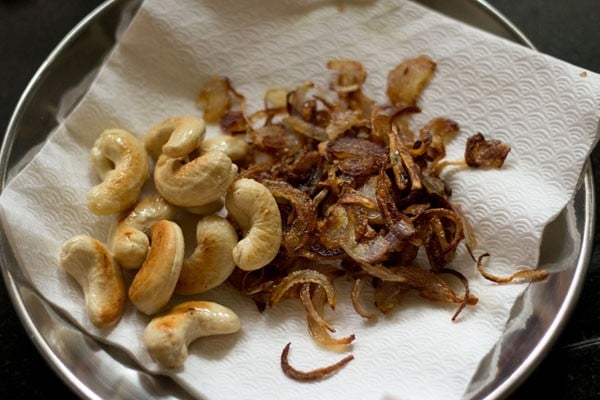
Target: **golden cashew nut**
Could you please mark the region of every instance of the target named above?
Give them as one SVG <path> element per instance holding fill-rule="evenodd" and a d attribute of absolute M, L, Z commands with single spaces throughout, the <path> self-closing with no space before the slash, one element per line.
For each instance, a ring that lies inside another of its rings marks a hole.
<path fill-rule="evenodd" d="M 202 140 L 200 147 L 201 152 L 204 153 L 211 151 L 220 151 L 224 153 L 233 161 L 238 161 L 243 159 L 248 155 L 249 147 L 246 141 L 237 137 L 228 135 L 218 135 Z"/>
<path fill-rule="evenodd" d="M 166 220 L 160 220 L 153 224 L 150 231 L 151 237 L 151 244 L 145 261 L 137 272 L 129 289 L 129 297 L 136 308 L 146 314 L 150 315 L 157 312 L 168 303 L 172 295 L 180 273 L 184 257 L 184 238 L 181 228 L 174 222 Z"/>
<path fill-rule="evenodd" d="M 200 144 L 204 138 L 206 127 L 203 119 L 193 116 L 173 116 L 151 127 L 144 137 L 144 144 L 146 149 L 155 161 L 162 153 L 172 158 L 183 157 L 199 148 Z"/>
<path fill-rule="evenodd" d="M 109 129 L 102 132 L 91 149 L 91 160 L 96 171 L 103 181 L 89 190 L 87 196 L 87 204 L 90 211 L 98 215 L 106 215 L 125 210 L 135 204 L 141 192 L 142 188 L 149 176 L 149 163 L 147 153 L 141 141 L 128 131 L 120 129 Z"/>
<path fill-rule="evenodd" d="M 78 235 L 66 241 L 61 247 L 60 262 L 61 266 L 69 275 L 73 277 L 82 288 L 86 307 L 86 311 L 92 323 L 98 327 L 109 327 L 115 324 L 123 314 L 127 300 L 126 285 L 119 266 L 102 243 L 92 237 L 84 235 Z"/>
<path fill-rule="evenodd" d="M 146 326 L 144 333 L 144 342 L 150 355 L 161 365 L 168 368 L 177 368 L 183 365 L 188 356 L 188 346 L 195 340 L 202 337 L 235 333 L 239 331 L 241 323 L 239 317 L 230 309 L 217 303 L 204 301 L 191 301 L 182 303 L 174 307 L 164 315 L 156 317 Z"/>
<path fill-rule="evenodd" d="M 262 184 L 252 179 L 242 178 L 233 183 L 226 195 L 225 204 L 227 210 L 242 230 L 244 238 L 237 243 L 233 250 L 233 258 L 236 265 L 243 270 L 250 271 L 261 268 L 273 260 L 279 250 L 282 239 L 282 226 L 280 212 L 275 199 L 269 190 Z"/>
<path fill-rule="evenodd" d="M 198 222 L 196 232 L 197 246 L 192 254 L 184 260 L 175 291 L 179 294 L 197 294 L 213 288 L 224 282 L 234 270 L 235 266 L 233 260 L 232 251 L 238 241 L 237 232 L 228 220 L 216 215 L 209 215 L 204 217 Z"/>
<path fill-rule="evenodd" d="M 148 235 L 151 227 L 154 222 L 165 219 L 172 220 L 176 217 L 178 210 L 176 207 L 170 204 L 159 195 L 152 195 L 143 198 L 136 204 L 134 208 L 122 213 L 112 226 L 109 235 L 109 246 L 116 261 L 124 268 L 139 268 L 142 264 L 145 258 L 150 244 Z"/>
<path fill-rule="evenodd" d="M 237 174 L 237 167 L 223 152 L 213 151 L 202 155 L 188 162 L 180 158 L 172 158 L 163 154 L 159 157 L 154 170 L 154 178 L 156 189 L 168 202 L 181 207 L 199 207 L 218 200 L 226 191 Z"/>

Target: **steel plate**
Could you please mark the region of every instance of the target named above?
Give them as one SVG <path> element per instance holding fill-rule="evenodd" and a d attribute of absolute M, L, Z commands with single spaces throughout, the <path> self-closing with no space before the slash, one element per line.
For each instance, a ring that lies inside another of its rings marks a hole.
<path fill-rule="evenodd" d="M 468 397 L 472 399 L 504 399 L 529 375 L 549 351 L 566 323 L 579 296 L 590 257 L 595 219 L 595 203 L 592 171 L 589 164 L 583 173 L 581 185 L 574 199 L 546 229 L 542 245 L 541 265 L 550 264 L 566 251 L 574 251 L 577 256 L 574 264 L 551 276 L 547 285 L 531 285 L 514 306 L 507 329 L 501 340 L 483 360 L 469 387 Z M 87 336 L 58 315 L 29 285 L 13 255 L 4 232 L 0 232 L 0 243 L 2 274 L 15 308 L 25 328 L 40 352 L 56 372 L 75 393 L 84 399 L 131 398 L 171 398 L 183 399 L 191 397 L 167 378 L 152 376 L 140 370 L 129 358 L 113 348 L 105 346 Z M 23 161 L 45 140 L 47 135 L 87 88 L 97 69 L 116 41 L 119 29 L 126 25 L 141 2 L 137 0 L 111 0 L 105 2 L 77 25 L 63 40 L 39 69 L 20 99 L 8 127 L 0 153 L 0 167 L 3 189 L 10 176 L 18 171 Z M 525 36 L 493 7 L 481 0 L 420 0 L 416 2 L 452 17 L 529 47 L 534 48 Z M 69 63 L 73 59 L 79 59 L 79 63 Z M 68 91 L 68 100 L 63 96 Z"/>

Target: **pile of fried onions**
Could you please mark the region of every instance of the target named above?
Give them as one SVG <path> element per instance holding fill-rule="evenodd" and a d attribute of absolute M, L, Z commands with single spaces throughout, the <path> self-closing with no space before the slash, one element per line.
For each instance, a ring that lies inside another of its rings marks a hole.
<path fill-rule="evenodd" d="M 501 168 L 511 146 L 476 133 L 468 139 L 463 160 L 446 161 L 445 143 L 459 133 L 459 124 L 448 118 L 435 118 L 418 129 L 411 128 L 411 116 L 420 112 L 418 101 L 436 69 L 435 61 L 422 55 L 402 62 L 388 73 L 385 104 L 377 104 L 364 93 L 362 87 L 367 75 L 362 63 L 351 60 L 331 60 L 326 66 L 331 76 L 329 87 L 320 87 L 311 82 L 302 82 L 295 89 L 273 88 L 266 91 L 262 110 L 248 114 L 245 97 L 235 90 L 227 77 L 214 76 L 203 86 L 197 100 L 208 123 L 219 123 L 224 133 L 244 138 L 251 149 L 249 156 L 238 163 L 240 177 L 255 179 L 267 187 L 278 203 L 284 228 L 281 247 L 275 259 L 262 269 L 250 272 L 236 270 L 229 279 L 230 284 L 253 299 L 262 311 L 290 298 L 298 299 L 306 310 L 310 335 L 321 345 L 342 346 L 352 343 L 354 335 L 337 338 L 330 336 L 335 330 L 324 318 L 325 304 L 333 310 L 337 300 L 334 280 L 344 278 L 352 282 L 351 301 L 357 313 L 365 318 L 373 318 L 377 312 L 388 313 L 398 305 L 405 294 L 411 291 L 430 301 L 457 305 L 453 320 L 465 306 L 477 304 L 478 299 L 469 289 L 468 281 L 462 273 L 448 267 L 463 239 L 470 253 L 477 247 L 474 233 L 459 209 L 450 202 L 451 190 L 440 177 L 441 170 L 449 166 Z M 476 262 L 478 269 L 486 279 L 504 283 L 516 279 L 536 280 L 545 278 L 545 271 L 530 271 L 510 277 L 498 277 L 483 270 L 481 257 Z M 365 309 L 364 285 L 371 285 L 372 310 Z M 418 252 L 423 252 L 428 265 L 417 265 Z"/>

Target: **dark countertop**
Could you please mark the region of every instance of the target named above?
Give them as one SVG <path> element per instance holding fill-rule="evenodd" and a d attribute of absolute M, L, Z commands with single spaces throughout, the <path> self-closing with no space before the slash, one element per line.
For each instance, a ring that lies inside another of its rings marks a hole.
<path fill-rule="evenodd" d="M 51 51 L 70 29 L 102 1 L 96 0 L 0 0 L 0 83 L 0 132 L 4 132 L 20 95 L 35 72 Z M 510 399 L 555 398 L 570 400 L 600 399 L 600 235 L 596 233 L 589 272 L 578 304 L 561 336 L 539 366 Z M 488 1 L 513 22 L 541 51 L 595 72 L 600 72 L 600 3 L 596 0 L 490 0 Z M 21 324 L 4 285 L 0 286 L 0 398 L 27 399 L 54 397 L 66 399 L 76 397 L 48 365 L 31 341 Z M 595 171 L 596 199 L 600 185 L 600 148 L 592 153 L 592 165 Z"/>

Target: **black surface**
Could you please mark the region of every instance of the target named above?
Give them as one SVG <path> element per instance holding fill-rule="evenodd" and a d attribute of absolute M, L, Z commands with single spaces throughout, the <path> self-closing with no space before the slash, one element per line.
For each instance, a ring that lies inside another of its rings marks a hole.
<path fill-rule="evenodd" d="M 101 2 L 96 0 L 0 0 L 0 132 L 4 132 L 20 95 L 37 69 L 66 33 Z M 579 302 L 563 333 L 549 354 L 521 387 L 512 395 L 511 399 L 543 398 L 575 400 L 600 399 L 600 235 L 596 234 L 589 273 Z M 595 72 L 600 72 L 600 0 L 490 0 L 489 2 L 511 20 L 541 51 Z M 70 390 L 46 363 L 33 344 L 21 324 L 4 285 L 0 285 L 0 399 L 34 399 L 55 396 L 62 399 L 76 398 Z M 597 192 L 600 187 L 600 149 L 596 149 L 592 155 Z"/>

